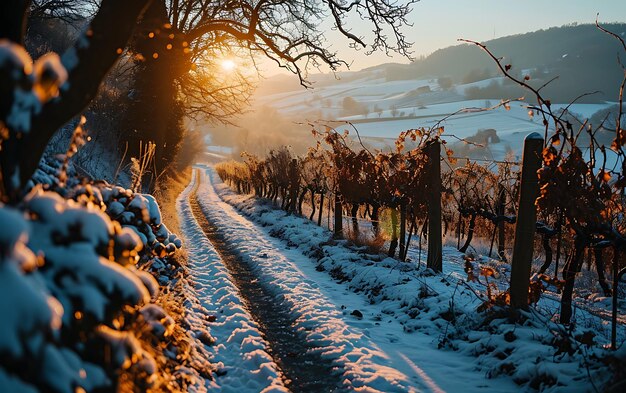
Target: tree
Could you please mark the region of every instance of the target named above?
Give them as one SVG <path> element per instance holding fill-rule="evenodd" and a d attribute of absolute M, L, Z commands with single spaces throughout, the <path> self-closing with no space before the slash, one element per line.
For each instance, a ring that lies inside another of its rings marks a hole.
<path fill-rule="evenodd" d="M 367 105 L 363 103 L 356 100 L 350 96 L 346 96 L 342 101 L 342 111 L 344 116 L 360 115 L 367 114 L 368 110 Z"/>
<path fill-rule="evenodd" d="M 392 104 L 390 107 L 390 113 L 392 117 L 396 117 L 398 116 L 400 112 L 397 106 L 398 105 Z"/>
<path fill-rule="evenodd" d="M 160 107 L 179 108 L 189 117 L 216 122 L 228 122 L 245 106 L 250 95 L 249 81 L 243 74 L 230 73 L 235 76 L 226 81 L 219 79 L 221 72 L 216 60 L 226 57 L 251 58 L 253 64 L 258 56 L 265 56 L 298 75 L 302 84 L 307 85 L 306 77 L 307 69 L 325 64 L 334 70 L 344 63 L 329 50 L 321 25 L 326 16 L 334 18 L 339 30 L 353 40 L 355 45 L 365 46 L 363 40 L 348 31 L 346 18 L 350 13 L 363 12 L 374 22 L 376 37 L 372 49 L 397 50 L 407 55 L 408 43 L 400 36 L 394 46 L 382 37 L 384 25 L 391 22 L 393 32 L 404 23 L 403 19 L 408 11 L 408 6 L 395 6 L 389 1 L 368 1 L 367 8 L 362 4 L 345 5 L 337 1 L 251 1 L 209 2 L 202 0 L 154 0 L 144 16 L 137 35 L 144 44 L 136 48 L 144 60 L 141 66 L 145 81 L 140 81 L 136 100 L 138 109 L 129 111 L 130 117 L 125 123 L 129 125 L 131 153 L 139 140 L 152 139 L 157 145 L 157 166 L 172 155 L 178 140 L 174 137 L 180 134 L 180 112 L 164 110 Z M 163 97 L 166 91 L 171 92 L 169 98 Z"/>
<path fill-rule="evenodd" d="M 174 42 L 169 50 L 185 55 L 192 60 L 213 49 L 214 53 L 230 46 L 267 57 L 296 74 L 303 85 L 307 84 L 306 71 L 323 63 L 334 69 L 345 64 L 329 47 L 322 24 L 325 17 L 330 16 L 335 28 L 355 46 L 366 47 L 365 40 L 350 31 L 348 18 L 353 15 L 372 22 L 374 38 L 368 50 L 397 51 L 409 57 L 410 44 L 400 30 L 407 24 L 406 16 L 415 0 L 400 4 L 390 0 L 370 0 L 348 3 L 336 0 L 303 1 L 273 0 L 220 2 L 167 0 L 103 0 L 88 27 L 74 45 L 62 55 L 62 64 L 68 73 L 67 80 L 54 98 L 42 103 L 38 110 L 20 112 L 25 120 L 23 130 L 6 120 L 9 114 L 17 109 L 14 91 L 23 88 L 21 79 L 30 80 L 31 74 L 28 69 L 21 70 L 24 75 L 16 80 L 14 69 L 0 74 L 0 124 L 2 131 L 2 148 L 0 155 L 3 188 L 1 192 L 4 199 L 17 200 L 23 187 L 34 172 L 49 140 L 57 129 L 81 112 L 94 97 L 103 78 L 123 52 L 136 24 L 148 6 L 161 7 L 164 3 L 168 20 L 162 27 L 172 31 L 166 36 Z M 30 0 L 11 0 L 0 3 L 0 38 L 22 46 Z M 156 55 L 168 51 L 167 46 Z"/>
<path fill-rule="evenodd" d="M 380 118 L 383 112 L 383 109 L 376 104 L 375 103 L 373 110 L 373 112 L 377 114 L 379 118 Z"/>

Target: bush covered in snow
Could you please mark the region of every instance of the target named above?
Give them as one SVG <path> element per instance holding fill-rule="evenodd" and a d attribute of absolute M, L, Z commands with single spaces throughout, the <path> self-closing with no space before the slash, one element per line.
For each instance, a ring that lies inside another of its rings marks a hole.
<path fill-rule="evenodd" d="M 11 205 L 0 205 L 0 314 L 4 320 L 0 324 L 0 392 L 62 392 L 115 391 L 118 387 L 144 391 L 151 389 L 159 391 L 177 386 L 182 391 L 199 371 L 190 371 L 190 337 L 159 304 L 165 304 L 159 285 L 174 284 L 183 270 L 171 257 L 183 244 L 162 222 L 158 204 L 152 196 L 138 193 L 102 182 L 80 180 L 70 160 L 87 138 L 83 132 L 84 117 L 80 118 L 65 154 L 40 158 L 36 148 L 26 143 L 27 148 L 19 148 L 21 143 L 40 129 L 33 130 L 33 116 L 41 112 L 48 101 L 58 98 L 68 74 L 57 54 L 43 55 L 35 63 L 21 46 L 2 39 L 0 46 L 0 144 L 3 155 L 0 199 Z M 25 184 L 25 166 L 40 160 L 35 174 Z"/>
<path fill-rule="evenodd" d="M 16 392 L 23 391 L 71 392 L 79 390 L 114 389 L 121 370 L 132 372 L 137 386 L 148 387 L 157 381 L 157 365 L 153 356 L 135 334 L 148 332 L 165 347 L 172 341 L 173 321 L 158 305 L 149 302 L 158 296 L 159 283 L 165 284 L 180 275 L 181 269 L 168 259 L 183 244 L 162 222 L 158 205 L 152 196 L 134 193 L 121 187 L 95 182 L 62 189 L 67 199 L 56 192 L 44 190 L 42 185 L 36 185 L 17 207 L 0 206 L 0 221 L 4 224 L 0 234 L 0 311 L 4 320 L 0 328 L 0 390 Z M 50 176 L 46 178 L 45 170 L 38 173 L 48 189 L 59 189 L 59 184 Z"/>

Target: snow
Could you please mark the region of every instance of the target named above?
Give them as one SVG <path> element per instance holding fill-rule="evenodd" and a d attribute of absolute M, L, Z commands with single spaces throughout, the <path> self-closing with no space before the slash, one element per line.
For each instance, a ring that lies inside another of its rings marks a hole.
<path fill-rule="evenodd" d="M 11 132 L 18 133 L 29 133 L 31 126 L 31 117 L 40 111 L 43 103 L 58 95 L 59 88 L 67 79 L 67 73 L 58 56 L 53 53 L 46 54 L 37 60 L 34 65 L 29 55 L 22 46 L 11 42 L 5 39 L 0 39 L 0 70 L 9 77 L 3 78 L 3 83 L 9 83 L 8 91 L 12 91 L 12 97 L 8 97 L 10 105 L 9 111 L 6 115 L 5 122 Z"/>
<path fill-rule="evenodd" d="M 0 68 L 11 69 L 11 76 L 14 81 L 20 81 L 26 75 L 30 75 L 32 72 L 32 61 L 27 51 L 21 46 L 6 39 L 0 39 Z"/>
<path fill-rule="evenodd" d="M 360 329 L 351 326 L 345 322 L 343 310 L 320 291 L 319 285 L 306 276 L 293 262 L 280 252 L 270 238 L 238 214 L 233 208 L 221 201 L 210 184 L 204 180 L 199 187 L 200 203 L 218 227 L 223 228 L 229 241 L 233 241 L 256 268 L 260 279 L 280 294 L 291 307 L 292 312 L 296 318 L 296 325 L 314 350 L 321 352 L 322 356 L 332 360 L 337 369 L 343 373 L 341 377 L 344 389 L 377 392 L 410 392 L 419 390 L 409 378 L 396 368 L 385 353 Z M 300 254 L 299 259 L 308 259 Z"/>
<path fill-rule="evenodd" d="M 233 241 L 241 240 L 240 246 L 259 267 L 259 278 L 272 284 L 289 299 L 294 299 L 293 312 L 302 317 L 302 323 L 314 332 L 327 317 L 317 317 L 322 313 L 329 313 L 340 320 L 336 325 L 346 325 L 352 345 L 368 342 L 384 355 L 384 364 L 407 376 L 413 388 L 437 391 L 513 391 L 541 389 L 548 392 L 584 392 L 592 390 L 592 382 L 601 387 L 609 375 L 608 371 L 600 362 L 591 360 L 608 354 L 601 346 L 608 343 L 610 335 L 607 321 L 592 314 L 581 304 L 577 307 L 575 329 L 570 332 L 550 319 L 558 312 L 559 305 L 554 295 L 546 292 L 538 304 L 520 316 L 521 320 L 514 324 L 506 315 L 478 313 L 476 309 L 484 302 L 484 284 L 466 282 L 463 255 L 451 248 L 444 247 L 444 276 L 419 268 L 415 262 L 401 263 L 390 258 L 368 256 L 355 247 L 348 247 L 344 241 L 332 241 L 330 232 L 316 226 L 307 220 L 287 214 L 249 196 L 236 195 L 222 183 L 211 169 L 201 167 L 208 181 L 215 185 L 200 186 L 200 193 L 206 196 L 206 209 L 217 212 L 210 217 L 217 222 L 223 217 L 224 232 Z M 491 265 L 492 261 L 485 259 L 480 261 L 496 268 L 498 292 L 507 288 L 510 271 L 508 265 Z M 330 330 L 318 336 L 308 335 L 310 341 L 322 340 L 324 345 L 335 346 L 334 336 Z M 593 332 L 597 346 L 588 347 L 573 339 Z M 255 245 L 263 233 L 271 233 L 280 239 L 266 239 L 267 243 Z M 618 343 L 625 339 L 624 324 L 618 326 Z M 417 261 L 417 249 L 410 248 L 409 259 Z M 268 258 L 255 258 L 262 245 Z M 236 206 L 239 212 L 227 208 L 224 201 Z M 341 359 L 350 367 L 351 355 Z M 318 296 L 308 287 L 314 287 L 322 296 Z M 364 318 L 352 315 L 358 309 Z M 307 298 L 315 299 L 314 305 L 309 305 Z M 380 359 L 375 356 L 371 360 L 376 363 Z"/>
<path fill-rule="evenodd" d="M 160 290 L 155 276 L 165 284 L 181 272 L 179 268 L 161 260 L 182 246 L 182 242 L 162 224 L 159 210 L 153 198 L 104 183 L 59 186 L 58 166 L 43 165 L 36 178 L 61 193 L 43 190 L 44 186 L 31 184 L 32 188 L 16 208 L 0 206 L 0 221 L 3 226 L 0 232 L 0 315 L 4 316 L 0 329 L 0 391 L 29 391 L 29 383 L 38 391 L 72 392 L 77 390 L 92 391 L 110 388 L 117 371 L 130 368 L 138 383 L 148 386 L 157 380 L 155 361 L 134 334 L 150 331 L 163 340 L 151 343 L 177 349 L 170 336 L 174 321 L 159 307 L 148 302 L 155 300 Z M 125 229 L 106 214 L 108 204 L 116 204 L 119 215 L 129 214 Z M 189 376 L 185 381 L 203 381 L 196 370 L 188 370 Z M 151 244 L 144 244 L 133 230 L 154 240 Z M 141 320 L 145 323 L 140 328 L 134 324 Z"/>
<path fill-rule="evenodd" d="M 52 98 L 57 96 L 59 92 L 59 87 L 63 85 L 67 80 L 68 74 L 66 70 L 61 63 L 61 60 L 57 54 L 53 52 L 50 52 L 40 57 L 34 64 L 34 75 L 36 82 L 33 89 L 40 102 L 45 102 Z"/>
<path fill-rule="evenodd" d="M 493 77 L 495 78 L 490 78 L 470 83 L 457 85 L 453 88 L 460 94 L 464 94 L 468 88 L 474 87 L 483 88 L 488 87 L 492 83 L 496 83 L 501 84 L 506 80 L 506 77 Z"/>
<path fill-rule="evenodd" d="M 297 250 L 288 250 L 299 245 L 306 245 L 328 239 L 329 233 L 305 220 L 290 216 L 284 218 L 284 229 L 291 232 L 299 232 L 300 236 L 290 236 L 286 251 L 285 244 L 270 238 L 261 228 L 249 222 L 218 198 L 208 182 L 199 187 L 199 194 L 203 196 L 204 207 L 210 212 L 211 218 L 223 228 L 228 239 L 234 241 L 258 268 L 259 278 L 273 287 L 290 303 L 300 329 L 306 336 L 308 341 L 326 356 L 332 359 L 339 370 L 343 370 L 344 387 L 363 389 L 369 391 L 419 391 L 424 390 L 443 391 L 459 389 L 458 381 L 446 378 L 452 374 L 474 386 L 498 386 L 501 391 L 516 391 L 516 385 L 507 385 L 506 381 L 485 381 L 483 375 L 473 372 L 472 358 L 434 350 L 436 338 L 424 335 L 408 335 L 395 318 L 386 316 L 390 313 L 379 305 L 371 304 L 372 300 L 350 293 L 345 286 L 332 282 L 326 273 L 316 271 L 316 263 Z M 364 280 L 386 278 L 393 283 L 392 288 L 403 284 L 402 272 L 385 269 L 379 270 L 369 266 L 358 275 Z M 360 257 L 347 250 L 337 246 L 326 259 L 340 261 L 345 257 L 353 264 Z M 262 207 L 266 221 L 264 225 L 272 225 L 277 217 L 270 213 L 266 207 Z M 365 317 L 361 319 L 353 315 L 354 310 L 360 310 Z M 215 174 L 208 170 L 207 178 L 216 181 Z M 230 198 L 221 184 L 220 195 Z M 407 284 L 405 297 L 420 287 L 410 290 Z"/>
<path fill-rule="evenodd" d="M 2 299 L 0 310 L 3 320 L 0 326 L 0 353 L 9 356 L 18 358 L 24 356 L 27 349 L 29 337 L 35 337 L 52 330 L 53 318 L 59 318 L 63 308 L 51 307 L 47 295 L 32 279 L 24 276 L 14 261 L 8 260 L 0 263 L 0 295 Z M 15 298 L 13 294 L 19 294 L 19 298 Z"/>
<path fill-rule="evenodd" d="M 6 125 L 12 130 L 16 132 L 26 133 L 30 131 L 32 115 L 38 112 L 41 108 L 41 103 L 36 95 L 31 91 L 27 91 L 20 89 L 16 89 L 14 92 L 13 104 L 11 110 L 6 118 Z"/>
<path fill-rule="evenodd" d="M 393 104 L 400 100 L 407 99 L 417 95 L 417 89 L 424 87 L 430 88 L 432 92 L 440 93 L 438 85 L 435 80 L 416 80 L 386 81 L 378 75 L 367 75 L 362 78 L 344 81 L 339 80 L 332 84 L 319 87 L 309 91 L 297 90 L 269 95 L 258 98 L 259 104 L 271 106 L 287 114 L 299 114 L 317 109 L 328 111 L 337 115 L 341 112 L 342 100 L 346 97 L 351 97 L 358 101 L 369 105 L 372 111 L 374 104 L 383 109 L 387 109 Z M 456 96 L 456 93 L 443 93 L 444 97 Z"/>
<path fill-rule="evenodd" d="M 556 112 L 557 110 L 564 109 L 568 106 L 568 111 L 573 114 L 583 116 L 578 120 L 584 121 L 585 119 L 589 119 L 597 112 L 605 109 L 617 104 L 613 102 L 607 102 L 602 104 L 579 104 L 575 103 L 570 105 L 568 104 L 552 104 L 551 106 L 552 110 Z"/>
<path fill-rule="evenodd" d="M 532 97 L 526 96 L 527 102 L 511 102 L 509 111 L 503 107 L 481 112 L 461 112 L 441 122 L 445 117 L 466 108 L 486 108 L 500 103 L 502 98 L 514 99 L 518 97 L 494 97 L 490 99 L 466 100 L 464 96 L 466 89 L 472 87 L 485 87 L 491 83 L 504 81 L 505 77 L 495 77 L 467 84 L 458 85 L 447 91 L 441 89 L 435 79 L 423 80 L 387 81 L 375 72 L 361 71 L 363 77 L 356 79 L 346 79 L 316 87 L 310 91 L 298 90 L 260 96 L 256 100 L 261 105 L 266 105 L 276 109 L 282 114 L 295 116 L 298 120 L 306 119 L 313 120 L 326 119 L 352 122 L 365 142 L 377 148 L 392 148 L 399 133 L 411 129 L 437 125 L 444 126 L 446 135 L 453 135 L 459 138 L 467 138 L 486 128 L 495 129 L 500 140 L 498 143 L 491 143 L 483 149 L 467 152 L 464 143 L 450 137 L 448 147 L 474 159 L 502 160 L 512 153 L 514 159 L 521 159 L 524 136 L 532 132 L 544 133 L 541 116 L 529 117 L 528 106 L 533 104 Z M 568 110 L 583 119 L 589 119 L 593 114 L 615 104 L 608 102 L 593 104 L 573 103 Z M 346 96 L 368 106 L 369 113 L 349 116 L 344 116 L 342 102 Z M 567 103 L 553 103 L 551 107 L 554 111 L 567 107 Z M 346 129 L 354 136 L 353 127 L 337 124 L 339 131 Z M 428 86 L 431 92 L 421 92 L 416 89 Z M 397 108 L 397 117 L 392 116 L 392 107 Z M 380 111 L 374 112 L 376 106 Z"/>
<path fill-rule="evenodd" d="M 186 240 L 191 280 L 186 289 L 188 299 L 185 305 L 187 311 L 186 318 L 196 338 L 207 337 L 212 342 L 206 348 L 217 370 L 212 381 L 207 381 L 207 387 L 213 391 L 245 393 L 243 392 L 286 392 L 277 366 L 268 353 L 268 345 L 262 337 L 256 323 L 246 310 L 226 269 L 194 217 L 189 202 L 189 197 L 198 180 L 194 172 L 194 179 L 177 200 L 177 208 L 181 223 L 181 229 Z"/>

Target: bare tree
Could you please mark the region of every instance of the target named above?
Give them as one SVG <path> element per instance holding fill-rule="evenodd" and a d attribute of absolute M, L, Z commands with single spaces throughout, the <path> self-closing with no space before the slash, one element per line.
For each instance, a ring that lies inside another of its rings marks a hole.
<path fill-rule="evenodd" d="M 0 121 L 2 140 L 0 155 L 3 188 L 1 193 L 6 200 L 17 200 L 23 187 L 34 172 L 49 140 L 56 130 L 82 111 L 95 96 L 107 72 L 118 59 L 130 37 L 138 20 L 149 5 L 166 5 L 168 19 L 162 28 L 174 30 L 167 35 L 181 45 L 183 54 L 198 56 L 210 47 L 235 45 L 266 56 L 295 73 L 306 84 L 306 70 L 323 62 L 334 69 L 344 63 L 330 49 L 321 25 L 325 17 L 332 18 L 334 27 L 356 46 L 366 47 L 364 39 L 352 33 L 348 25 L 350 15 L 371 21 L 375 37 L 368 50 L 397 51 L 408 56 L 410 46 L 401 31 L 414 0 L 401 4 L 391 0 L 369 0 L 348 2 L 336 0 L 298 1 L 276 0 L 236 1 L 122 0 L 103 0 L 88 27 L 74 45 L 61 58 L 69 76 L 56 97 L 42 104 L 39 110 L 22 113 L 28 118 L 26 130 L 17 129 L 7 121 L 7 116 L 14 108 L 15 99 L 12 93 L 19 86 L 10 73 L 1 73 Z M 8 0 L 0 3 L 0 38 L 22 45 L 30 0 Z"/>
<path fill-rule="evenodd" d="M 369 52 L 376 50 L 393 51 L 409 56 L 410 44 L 400 30 L 407 22 L 406 18 L 415 0 L 410 0 L 400 4 L 390 0 L 346 1 L 338 0 L 317 0 L 313 1 L 273 0 L 216 1 L 198 0 L 154 0 L 146 14 L 151 16 L 140 25 L 139 37 L 150 37 L 152 43 L 143 57 L 148 62 L 171 63 L 166 68 L 173 71 L 167 74 L 176 81 L 179 91 L 185 99 L 187 114 L 196 117 L 203 115 L 210 120 L 226 122 L 246 103 L 250 93 L 248 87 L 250 80 L 240 73 L 226 83 L 219 79 L 215 64 L 217 59 L 229 55 L 248 59 L 255 67 L 259 57 L 272 59 L 277 65 L 295 73 L 303 86 L 311 86 L 306 77 L 309 70 L 325 65 L 333 71 L 346 64 L 331 49 L 322 23 L 332 21 L 336 29 L 351 42 L 352 46 L 364 48 Z M 355 17 L 372 21 L 373 41 L 368 48 L 364 39 L 351 32 L 350 26 Z"/>

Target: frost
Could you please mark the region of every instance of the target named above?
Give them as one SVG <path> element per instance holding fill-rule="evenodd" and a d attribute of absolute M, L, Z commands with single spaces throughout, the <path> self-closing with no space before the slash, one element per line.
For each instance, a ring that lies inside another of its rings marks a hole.
<path fill-rule="evenodd" d="M 478 296 L 485 291 L 484 286 L 468 283 L 464 288 L 463 255 L 455 249 L 444 247 L 443 262 L 448 275 L 437 275 L 413 262 L 398 264 L 397 260 L 364 254 L 344 241 L 330 240 L 332 233 L 303 219 L 269 207 L 254 197 L 235 194 L 218 180 L 213 169 L 200 170 L 208 184 L 198 187 L 199 203 L 218 228 L 223 228 L 224 239 L 245 249 L 251 263 L 258 266 L 258 279 L 272 286 L 289 302 L 306 339 L 339 363 L 343 363 L 347 383 L 384 391 L 398 391 L 383 380 L 394 371 L 382 368 L 385 363 L 374 351 L 369 351 L 368 360 L 376 363 L 376 374 L 366 379 L 368 370 L 361 372 L 364 344 L 369 337 L 379 350 L 384 352 L 393 369 L 405 373 L 412 382 L 419 381 L 431 391 L 469 391 L 488 390 L 507 392 L 538 390 L 554 392 L 592 391 L 591 380 L 600 387 L 612 373 L 599 359 L 611 352 L 598 346 L 581 347 L 572 339 L 591 330 L 597 340 L 608 342 L 608 323 L 580 308 L 574 332 L 549 320 L 560 305 L 553 297 L 542 297 L 538 307 L 521 316 L 523 323 L 510 321 L 506 312 L 496 320 L 497 313 L 476 313 L 481 301 Z M 325 330 L 319 329 L 335 309 L 341 304 L 343 318 Z M 493 276 L 503 288 L 510 275 L 509 265 L 493 265 L 503 269 L 499 277 Z M 332 299 L 333 306 L 325 305 L 316 289 Z M 264 241 L 268 234 L 278 234 L 280 240 Z M 409 256 L 414 261 L 418 260 L 417 250 L 409 249 Z M 348 345 L 337 345 L 350 332 Z M 624 338 L 624 326 L 620 323 L 618 334 Z M 358 310 L 363 318 L 356 318 L 352 310 Z M 338 329 L 342 323 L 348 324 L 349 328 Z"/>
<path fill-rule="evenodd" d="M 159 207 L 155 199 L 152 195 L 146 194 L 141 195 L 147 203 L 148 213 L 149 211 L 150 223 L 153 225 L 161 225 L 161 212 Z"/>
<path fill-rule="evenodd" d="M 107 212 L 111 217 L 115 217 L 115 218 L 121 215 L 124 211 L 124 206 L 120 203 L 116 201 L 112 201 L 107 208 Z"/>
<path fill-rule="evenodd" d="M 20 267 L 24 266 L 30 269 L 36 264 L 36 257 L 23 243 L 28 240 L 27 225 L 17 212 L 4 207 L 0 207 L 0 219 L 3 223 L 8 225 L 0 237 L 0 310 L 3 320 L 0 326 L 0 354 L 14 358 L 19 358 L 25 355 L 29 337 L 44 334 L 51 331 L 63 310 L 54 306 L 58 303 L 49 302 L 47 293 L 33 278 L 24 274 Z"/>
<path fill-rule="evenodd" d="M 154 300 L 159 293 L 159 285 L 153 275 L 147 272 L 143 271 L 135 271 L 135 273 L 147 289 L 150 295 Z"/>

